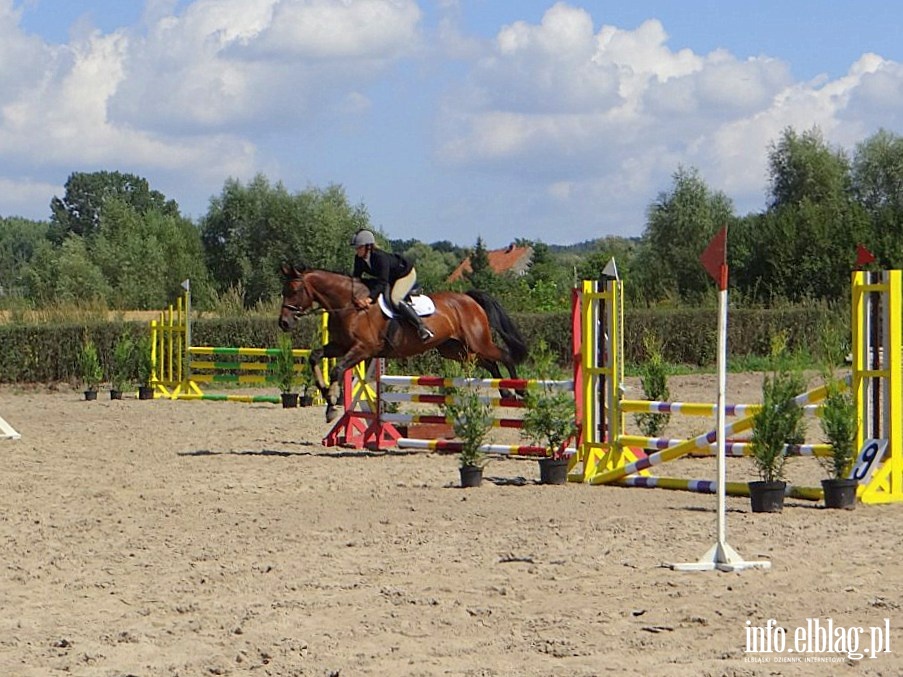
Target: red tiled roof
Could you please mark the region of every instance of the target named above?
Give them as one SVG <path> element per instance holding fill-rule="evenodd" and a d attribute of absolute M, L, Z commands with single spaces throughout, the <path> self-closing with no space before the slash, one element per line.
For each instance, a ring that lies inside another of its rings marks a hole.
<path fill-rule="evenodd" d="M 490 268 L 498 274 L 510 271 L 521 273 L 525 271 L 532 255 L 532 248 L 528 246 L 522 247 L 511 245 L 503 249 L 487 251 Z M 467 273 L 472 271 L 469 255 L 459 265 L 448 278 L 448 282 L 454 282 L 460 279 Z"/>

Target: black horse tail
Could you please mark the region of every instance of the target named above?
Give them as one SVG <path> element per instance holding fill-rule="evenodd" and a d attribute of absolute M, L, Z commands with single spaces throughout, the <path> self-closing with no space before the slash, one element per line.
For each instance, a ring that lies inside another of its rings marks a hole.
<path fill-rule="evenodd" d="M 465 292 L 482 307 L 486 314 L 491 328 L 497 332 L 504 342 L 514 364 L 519 364 L 525 360 L 528 355 L 528 347 L 523 336 L 511 318 L 497 300 L 485 292 L 477 290 L 470 290 Z"/>

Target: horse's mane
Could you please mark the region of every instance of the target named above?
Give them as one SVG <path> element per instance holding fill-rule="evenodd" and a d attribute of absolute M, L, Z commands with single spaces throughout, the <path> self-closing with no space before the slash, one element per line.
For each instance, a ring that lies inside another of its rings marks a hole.
<path fill-rule="evenodd" d="M 309 266 L 301 260 L 298 264 L 287 264 L 300 273 L 317 272 L 323 272 L 338 275 L 345 277 L 352 277 L 346 270 L 336 270 L 325 268 L 320 268 Z"/>

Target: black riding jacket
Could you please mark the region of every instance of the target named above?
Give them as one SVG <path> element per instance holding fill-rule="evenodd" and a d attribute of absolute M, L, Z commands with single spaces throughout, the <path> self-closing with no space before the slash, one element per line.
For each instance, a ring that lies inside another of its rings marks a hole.
<path fill-rule="evenodd" d="M 413 269 L 413 264 L 403 256 L 390 252 L 374 249 L 370 252 L 370 259 L 369 266 L 364 258 L 355 256 L 352 277 L 361 278 L 366 274 L 374 280 L 366 280 L 370 298 L 375 301 L 381 293 L 385 293 L 386 298 L 389 298 L 392 285 L 399 279 L 406 276 Z"/>

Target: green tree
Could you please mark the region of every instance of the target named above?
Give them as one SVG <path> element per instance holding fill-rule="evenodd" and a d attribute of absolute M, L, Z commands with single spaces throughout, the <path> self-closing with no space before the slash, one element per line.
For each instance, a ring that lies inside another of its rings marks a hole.
<path fill-rule="evenodd" d="M 575 262 L 575 270 L 576 280 L 600 280 L 605 267 L 613 257 L 616 261 L 619 273 L 623 277 L 629 277 L 640 239 L 611 236 L 596 241 L 590 251 Z"/>
<path fill-rule="evenodd" d="M 516 243 L 517 246 L 529 246 L 533 251 L 530 264 L 526 273 L 522 278 L 528 291 L 528 300 L 526 305 L 528 309 L 541 312 L 560 310 L 568 307 L 570 292 L 573 282 L 573 273 L 566 266 L 561 266 L 551 252 L 549 246 L 542 242 L 521 241 Z"/>
<path fill-rule="evenodd" d="M 849 164 L 844 152 L 830 148 L 817 126 L 801 134 L 789 127 L 784 129 L 779 139 L 770 145 L 768 154 L 770 195 L 769 208 L 774 209 L 786 206 L 801 205 L 804 201 L 819 203 L 837 200 L 849 188 Z"/>
<path fill-rule="evenodd" d="M 310 188 L 297 194 L 290 194 L 282 184 L 271 185 L 265 176 L 259 175 L 246 185 L 231 179 L 226 182 L 221 195 L 211 200 L 211 205 L 201 224 L 201 235 L 208 267 L 215 288 L 220 292 L 239 287 L 244 290 L 246 306 L 277 295 L 281 289 L 280 266 L 285 261 L 315 267 L 339 270 L 350 269 L 353 253 L 349 246 L 350 237 L 358 230 L 369 226 L 369 217 L 363 205 L 351 206 L 341 186 L 331 186 L 325 189 Z"/>
<path fill-rule="evenodd" d="M 886 130 L 882 129 L 856 146 L 852 167 L 852 182 L 854 195 L 868 214 L 870 222 L 870 235 L 865 242 L 883 265 L 889 268 L 897 268 L 903 265 L 903 137 Z"/>
<path fill-rule="evenodd" d="M 25 292 L 23 276 L 30 265 L 40 244 L 47 242 L 48 226 L 46 222 L 32 221 L 17 217 L 0 218 L 0 296 L 23 296 Z"/>
<path fill-rule="evenodd" d="M 643 237 L 645 246 L 637 253 L 641 264 L 636 271 L 642 291 L 650 299 L 658 299 L 673 293 L 683 301 L 697 302 L 711 292 L 710 280 L 699 262 L 699 256 L 719 229 L 729 223 L 733 217 L 733 205 L 724 193 L 711 190 L 703 180 L 696 169 L 680 167 L 675 173 L 671 190 L 660 194 L 647 210 L 647 222 Z"/>
<path fill-rule="evenodd" d="M 467 256 L 467 249 L 463 247 L 454 244 L 447 240 L 443 240 L 430 243 L 430 247 L 436 251 L 446 254 L 452 254 L 456 263 Z"/>
<path fill-rule="evenodd" d="M 129 173 L 100 171 L 91 173 L 79 172 L 72 173 L 66 181 L 64 198 L 54 196 L 51 201 L 51 237 L 59 244 L 67 234 L 89 236 L 99 231 L 102 211 L 107 199 L 115 197 L 129 205 L 137 212 L 142 214 L 152 209 L 168 215 L 179 215 L 178 205 L 175 201 L 169 200 L 159 191 L 151 190 L 146 179 Z"/>
<path fill-rule="evenodd" d="M 81 236 L 69 235 L 60 247 L 53 247 L 49 242 L 40 244 L 37 248 L 32 262 L 22 278 L 28 295 L 40 305 L 53 304 L 78 304 L 86 301 L 106 303 L 112 291 L 100 268 L 92 261 L 85 240 Z"/>
<path fill-rule="evenodd" d="M 418 281 L 426 292 L 442 290 L 447 286 L 446 280 L 456 265 L 456 260 L 453 254 L 436 251 L 429 245 L 418 242 L 402 252 L 416 265 Z"/>
<path fill-rule="evenodd" d="M 101 218 L 100 230 L 93 240 L 92 258 L 100 268 L 111 289 L 110 306 L 120 308 L 150 309 L 161 307 L 181 293 L 180 284 L 187 278 L 191 280 L 193 297 L 197 306 L 202 307 L 209 298 L 209 286 L 199 231 L 190 221 L 180 216 L 162 213 L 154 209 L 140 213 L 119 198 L 111 198 L 107 202 Z"/>
<path fill-rule="evenodd" d="M 838 299 L 846 294 L 857 243 L 868 235 L 868 220 L 864 210 L 852 198 L 849 163 L 843 151 L 830 148 L 816 128 L 800 135 L 788 127 L 772 146 L 769 155 L 771 195 L 769 208 L 759 223 L 758 242 L 752 250 L 745 281 L 762 297 L 781 297 L 793 300 L 805 298 Z"/>
<path fill-rule="evenodd" d="M 490 266 L 488 252 L 481 237 L 478 237 L 474 248 L 470 256 L 470 272 L 464 275 L 472 287 L 482 290 L 492 292 L 495 286 L 497 276 Z"/>

